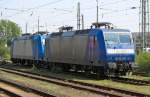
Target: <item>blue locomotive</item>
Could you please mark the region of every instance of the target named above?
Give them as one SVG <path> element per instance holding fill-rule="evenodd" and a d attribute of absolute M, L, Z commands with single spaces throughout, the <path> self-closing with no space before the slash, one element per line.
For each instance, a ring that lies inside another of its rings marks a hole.
<path fill-rule="evenodd" d="M 42 45 L 42 41 L 40 40 L 34 40 L 38 42 L 37 47 L 33 46 L 32 50 L 38 52 L 34 52 L 31 59 L 30 60 L 35 63 L 45 63 L 43 64 L 51 69 L 59 67 L 60 68 L 65 71 L 72 70 L 76 71 L 85 72 L 86 74 L 93 73 L 97 74 L 99 76 L 104 76 L 117 75 L 117 76 L 121 75 L 125 75 L 126 73 L 131 71 L 134 65 L 134 60 L 135 56 L 134 45 L 131 32 L 129 30 L 121 29 L 113 29 L 110 25 L 110 23 L 102 23 L 98 24 L 97 23 L 93 24 L 95 28 L 80 30 L 73 31 L 71 27 L 62 27 L 59 32 L 52 33 L 48 35 L 46 35 L 46 40 L 44 37 L 45 44 Z M 24 60 L 24 58 L 31 58 L 29 57 L 18 57 Z M 13 55 L 12 56 L 13 61 L 16 61 L 16 57 L 15 59 Z M 15 41 L 13 41 L 13 47 L 15 47 L 15 44 L 14 46 Z M 12 53 L 14 52 L 16 48 L 13 48 Z M 26 55 L 22 51 L 22 56 Z M 99 27 L 104 26 L 104 29 Z M 25 50 L 25 53 L 29 52 Z M 36 57 L 38 56 L 43 56 L 41 57 Z M 25 48 L 23 47 L 24 48 L 19 48 L 21 49 Z"/>
<path fill-rule="evenodd" d="M 27 64 L 37 63 L 43 61 L 44 57 L 45 47 L 45 41 L 46 35 L 36 34 L 32 35 L 28 33 L 27 34 L 23 34 L 23 35 L 14 39 L 13 39 L 11 47 L 11 58 L 12 62 L 16 63 Z"/>

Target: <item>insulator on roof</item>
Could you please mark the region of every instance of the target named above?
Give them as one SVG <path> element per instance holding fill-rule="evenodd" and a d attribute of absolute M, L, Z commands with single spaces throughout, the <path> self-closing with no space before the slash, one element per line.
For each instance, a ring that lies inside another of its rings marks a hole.
<path fill-rule="evenodd" d="M 113 24 L 109 22 L 97 22 L 99 23 L 95 22 L 97 23 L 92 23 L 91 29 L 94 25 L 95 28 L 102 28 L 109 29 L 113 29 Z"/>
<path fill-rule="evenodd" d="M 58 28 L 59 30 L 59 32 L 72 31 L 73 29 L 73 27 L 71 26 L 63 26 Z"/>
<path fill-rule="evenodd" d="M 34 33 L 35 34 L 41 34 L 41 35 L 49 33 L 46 31 L 39 31 Z"/>
<path fill-rule="evenodd" d="M 22 36 L 29 36 L 33 34 L 30 33 L 26 33 L 22 34 Z"/>

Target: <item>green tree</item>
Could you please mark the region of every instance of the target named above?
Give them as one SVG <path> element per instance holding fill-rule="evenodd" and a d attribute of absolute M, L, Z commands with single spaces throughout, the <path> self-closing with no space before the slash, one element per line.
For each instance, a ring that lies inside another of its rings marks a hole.
<path fill-rule="evenodd" d="M 9 48 L 11 44 L 11 40 L 16 37 L 20 35 L 21 33 L 21 28 L 15 23 L 9 20 L 0 20 L 0 56 L 6 58 L 10 57 L 9 56 Z"/>

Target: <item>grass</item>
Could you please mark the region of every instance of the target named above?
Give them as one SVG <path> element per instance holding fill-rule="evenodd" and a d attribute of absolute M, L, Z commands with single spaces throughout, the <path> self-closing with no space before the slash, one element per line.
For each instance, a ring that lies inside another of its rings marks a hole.
<path fill-rule="evenodd" d="M 147 77 L 139 75 L 133 75 L 131 76 L 127 76 L 126 78 L 136 79 L 141 80 L 150 81 L 150 77 Z"/>
<path fill-rule="evenodd" d="M 33 67 L 33 68 L 22 67 L 18 67 L 12 66 L 14 68 L 26 71 L 28 71 L 40 74 L 48 75 L 57 77 L 69 79 L 83 82 L 88 83 L 90 83 L 100 85 L 106 86 L 119 88 L 126 89 L 130 90 L 144 93 L 149 94 L 150 94 L 150 85 L 144 86 L 146 85 L 135 85 L 123 83 L 113 81 L 109 80 L 98 80 L 90 78 L 88 78 L 76 75 L 61 73 L 53 73 L 46 69 L 47 70 L 43 69 L 38 69 Z M 150 77 L 134 76 L 130 76 L 130 78 L 145 80 L 150 80 Z M 7 67 L 11 67 L 9 66 L 11 65 L 7 66 Z"/>

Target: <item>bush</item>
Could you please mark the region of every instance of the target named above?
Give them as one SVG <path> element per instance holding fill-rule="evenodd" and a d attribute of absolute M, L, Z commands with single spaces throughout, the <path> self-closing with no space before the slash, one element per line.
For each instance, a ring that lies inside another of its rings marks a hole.
<path fill-rule="evenodd" d="M 140 52 L 138 56 L 137 54 L 136 60 L 137 64 L 139 67 L 138 71 L 139 70 L 141 72 L 145 72 L 146 74 L 150 74 L 150 53 L 144 52 Z"/>
<path fill-rule="evenodd" d="M 22 32 L 20 27 L 15 23 L 9 20 L 5 20 L 1 19 L 0 22 L 0 35 L 1 33 L 0 42 L 0 58 L 3 59 L 10 59 L 10 49 L 9 51 L 11 44 L 11 40 L 16 37 L 20 36 L 21 32 Z"/>
<path fill-rule="evenodd" d="M 10 59 L 10 52 L 7 46 L 6 48 L 4 45 L 0 45 L 0 56 L 5 59 Z"/>

